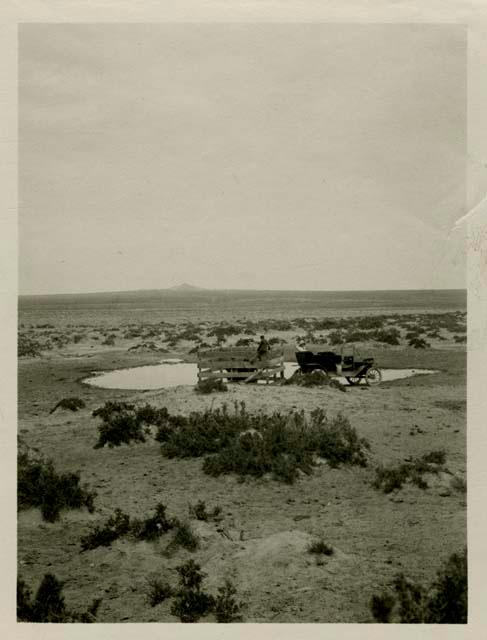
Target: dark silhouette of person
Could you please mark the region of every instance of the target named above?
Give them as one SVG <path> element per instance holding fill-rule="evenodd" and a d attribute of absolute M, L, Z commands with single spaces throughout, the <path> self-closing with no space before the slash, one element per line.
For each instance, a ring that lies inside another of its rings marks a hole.
<path fill-rule="evenodd" d="M 257 348 L 257 359 L 260 360 L 264 358 L 270 351 L 271 347 L 269 343 L 265 338 L 265 336 L 260 336 L 260 341 Z"/>

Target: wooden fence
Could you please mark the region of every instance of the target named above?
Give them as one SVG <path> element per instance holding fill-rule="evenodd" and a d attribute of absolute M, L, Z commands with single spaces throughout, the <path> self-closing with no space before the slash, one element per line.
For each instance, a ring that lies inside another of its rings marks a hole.
<path fill-rule="evenodd" d="M 284 378 L 284 361 L 282 349 L 273 349 L 264 358 L 258 358 L 256 348 L 240 347 L 231 347 L 227 348 L 217 348 L 198 351 L 198 381 L 209 379 L 223 379 L 230 381 L 249 383 L 264 380 L 268 383 L 275 382 L 280 378 Z"/>

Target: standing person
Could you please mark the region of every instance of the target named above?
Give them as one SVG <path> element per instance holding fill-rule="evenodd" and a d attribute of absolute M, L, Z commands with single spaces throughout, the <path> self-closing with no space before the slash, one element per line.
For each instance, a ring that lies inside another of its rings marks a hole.
<path fill-rule="evenodd" d="M 257 359 L 261 360 L 262 359 L 270 352 L 271 348 L 270 343 L 265 339 L 264 335 L 260 336 L 260 341 L 257 348 Z"/>

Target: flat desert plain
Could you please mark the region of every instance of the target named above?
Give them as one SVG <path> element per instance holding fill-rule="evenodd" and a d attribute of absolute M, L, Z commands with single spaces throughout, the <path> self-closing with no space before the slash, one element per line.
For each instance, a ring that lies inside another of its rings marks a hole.
<path fill-rule="evenodd" d="M 148 581 L 156 576 L 176 587 L 179 567 L 192 557 L 203 569 L 207 592 L 215 593 L 227 578 L 235 586 L 243 622 L 372 622 L 370 598 L 388 588 L 398 572 L 423 584 L 430 583 L 448 556 L 463 549 L 466 543 L 466 350 L 464 332 L 465 313 L 392 315 L 383 320 L 385 329 L 396 327 L 400 336 L 395 345 L 358 335 L 357 346 L 382 368 L 425 368 L 436 372 L 372 385 L 348 386 L 345 392 L 331 386 L 305 387 L 294 385 L 229 384 L 227 391 L 201 395 L 192 384 L 154 390 L 102 389 L 82 382 L 96 372 L 159 363 L 162 358 L 179 357 L 194 362 L 198 344 L 229 346 L 245 339 L 256 340 L 262 331 L 283 345 L 291 360 L 297 336 L 327 343 L 327 349 L 340 350 L 329 342 L 333 327 L 321 330 L 298 323 L 256 323 L 252 331 L 241 323 L 234 332 L 214 331 L 219 323 L 137 323 L 137 327 L 39 324 L 21 325 L 19 345 L 26 347 L 19 357 L 18 430 L 22 449 L 51 460 L 59 473 L 79 472 L 81 483 L 96 493 L 92 514 L 86 509 L 62 510 L 56 522 L 45 521 L 36 507 L 18 510 L 18 573 L 34 592 L 45 574 L 51 573 L 64 583 L 63 595 L 70 608 L 86 609 L 94 598 L 101 598 L 97 622 L 179 622 L 171 612 L 172 597 L 152 607 L 148 600 Z M 224 474 L 214 477 L 203 472 L 203 457 L 165 457 L 152 429 L 144 441 L 96 449 L 101 420 L 91 413 L 111 400 L 168 409 L 169 414 L 188 416 L 191 412 L 243 403 L 249 413 L 324 410 L 330 418 L 342 413 L 361 438 L 367 438 L 366 465 L 332 465 L 319 458 L 310 473 L 301 471 L 291 484 L 267 474 L 258 477 Z M 82 551 L 80 540 L 119 509 L 131 517 L 143 519 L 152 514 L 158 502 L 165 504 L 169 515 L 189 524 L 198 542 L 196 550 L 171 546 L 171 531 L 150 542 L 121 537 L 110 545 Z M 440 472 L 426 474 L 423 487 L 409 481 L 387 493 L 374 485 L 378 467 L 394 467 L 436 451 L 445 452 Z M 190 506 L 202 500 L 209 511 L 219 506 L 219 518 L 199 520 Z M 80 410 L 52 409 L 61 399 L 77 397 L 85 403 Z M 320 538 L 332 548 L 330 555 L 309 553 L 309 545 Z M 411 347 L 407 332 L 415 331 L 427 341 L 424 348 Z M 339 330 L 350 331 L 351 320 Z M 200 621 L 215 621 L 212 613 Z"/>

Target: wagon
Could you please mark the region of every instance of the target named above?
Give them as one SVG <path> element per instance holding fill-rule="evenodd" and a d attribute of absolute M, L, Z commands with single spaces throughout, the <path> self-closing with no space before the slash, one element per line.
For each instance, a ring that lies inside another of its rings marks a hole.
<path fill-rule="evenodd" d="M 316 370 L 320 370 L 332 377 L 344 377 L 350 385 L 358 385 L 363 379 L 369 385 L 376 385 L 380 383 L 382 379 L 382 375 L 380 369 L 375 365 L 374 358 L 368 357 L 360 359 L 353 347 L 347 350 L 344 346 L 340 353 L 329 351 L 296 351 L 296 358 L 300 368 L 300 373 L 309 373 Z"/>

